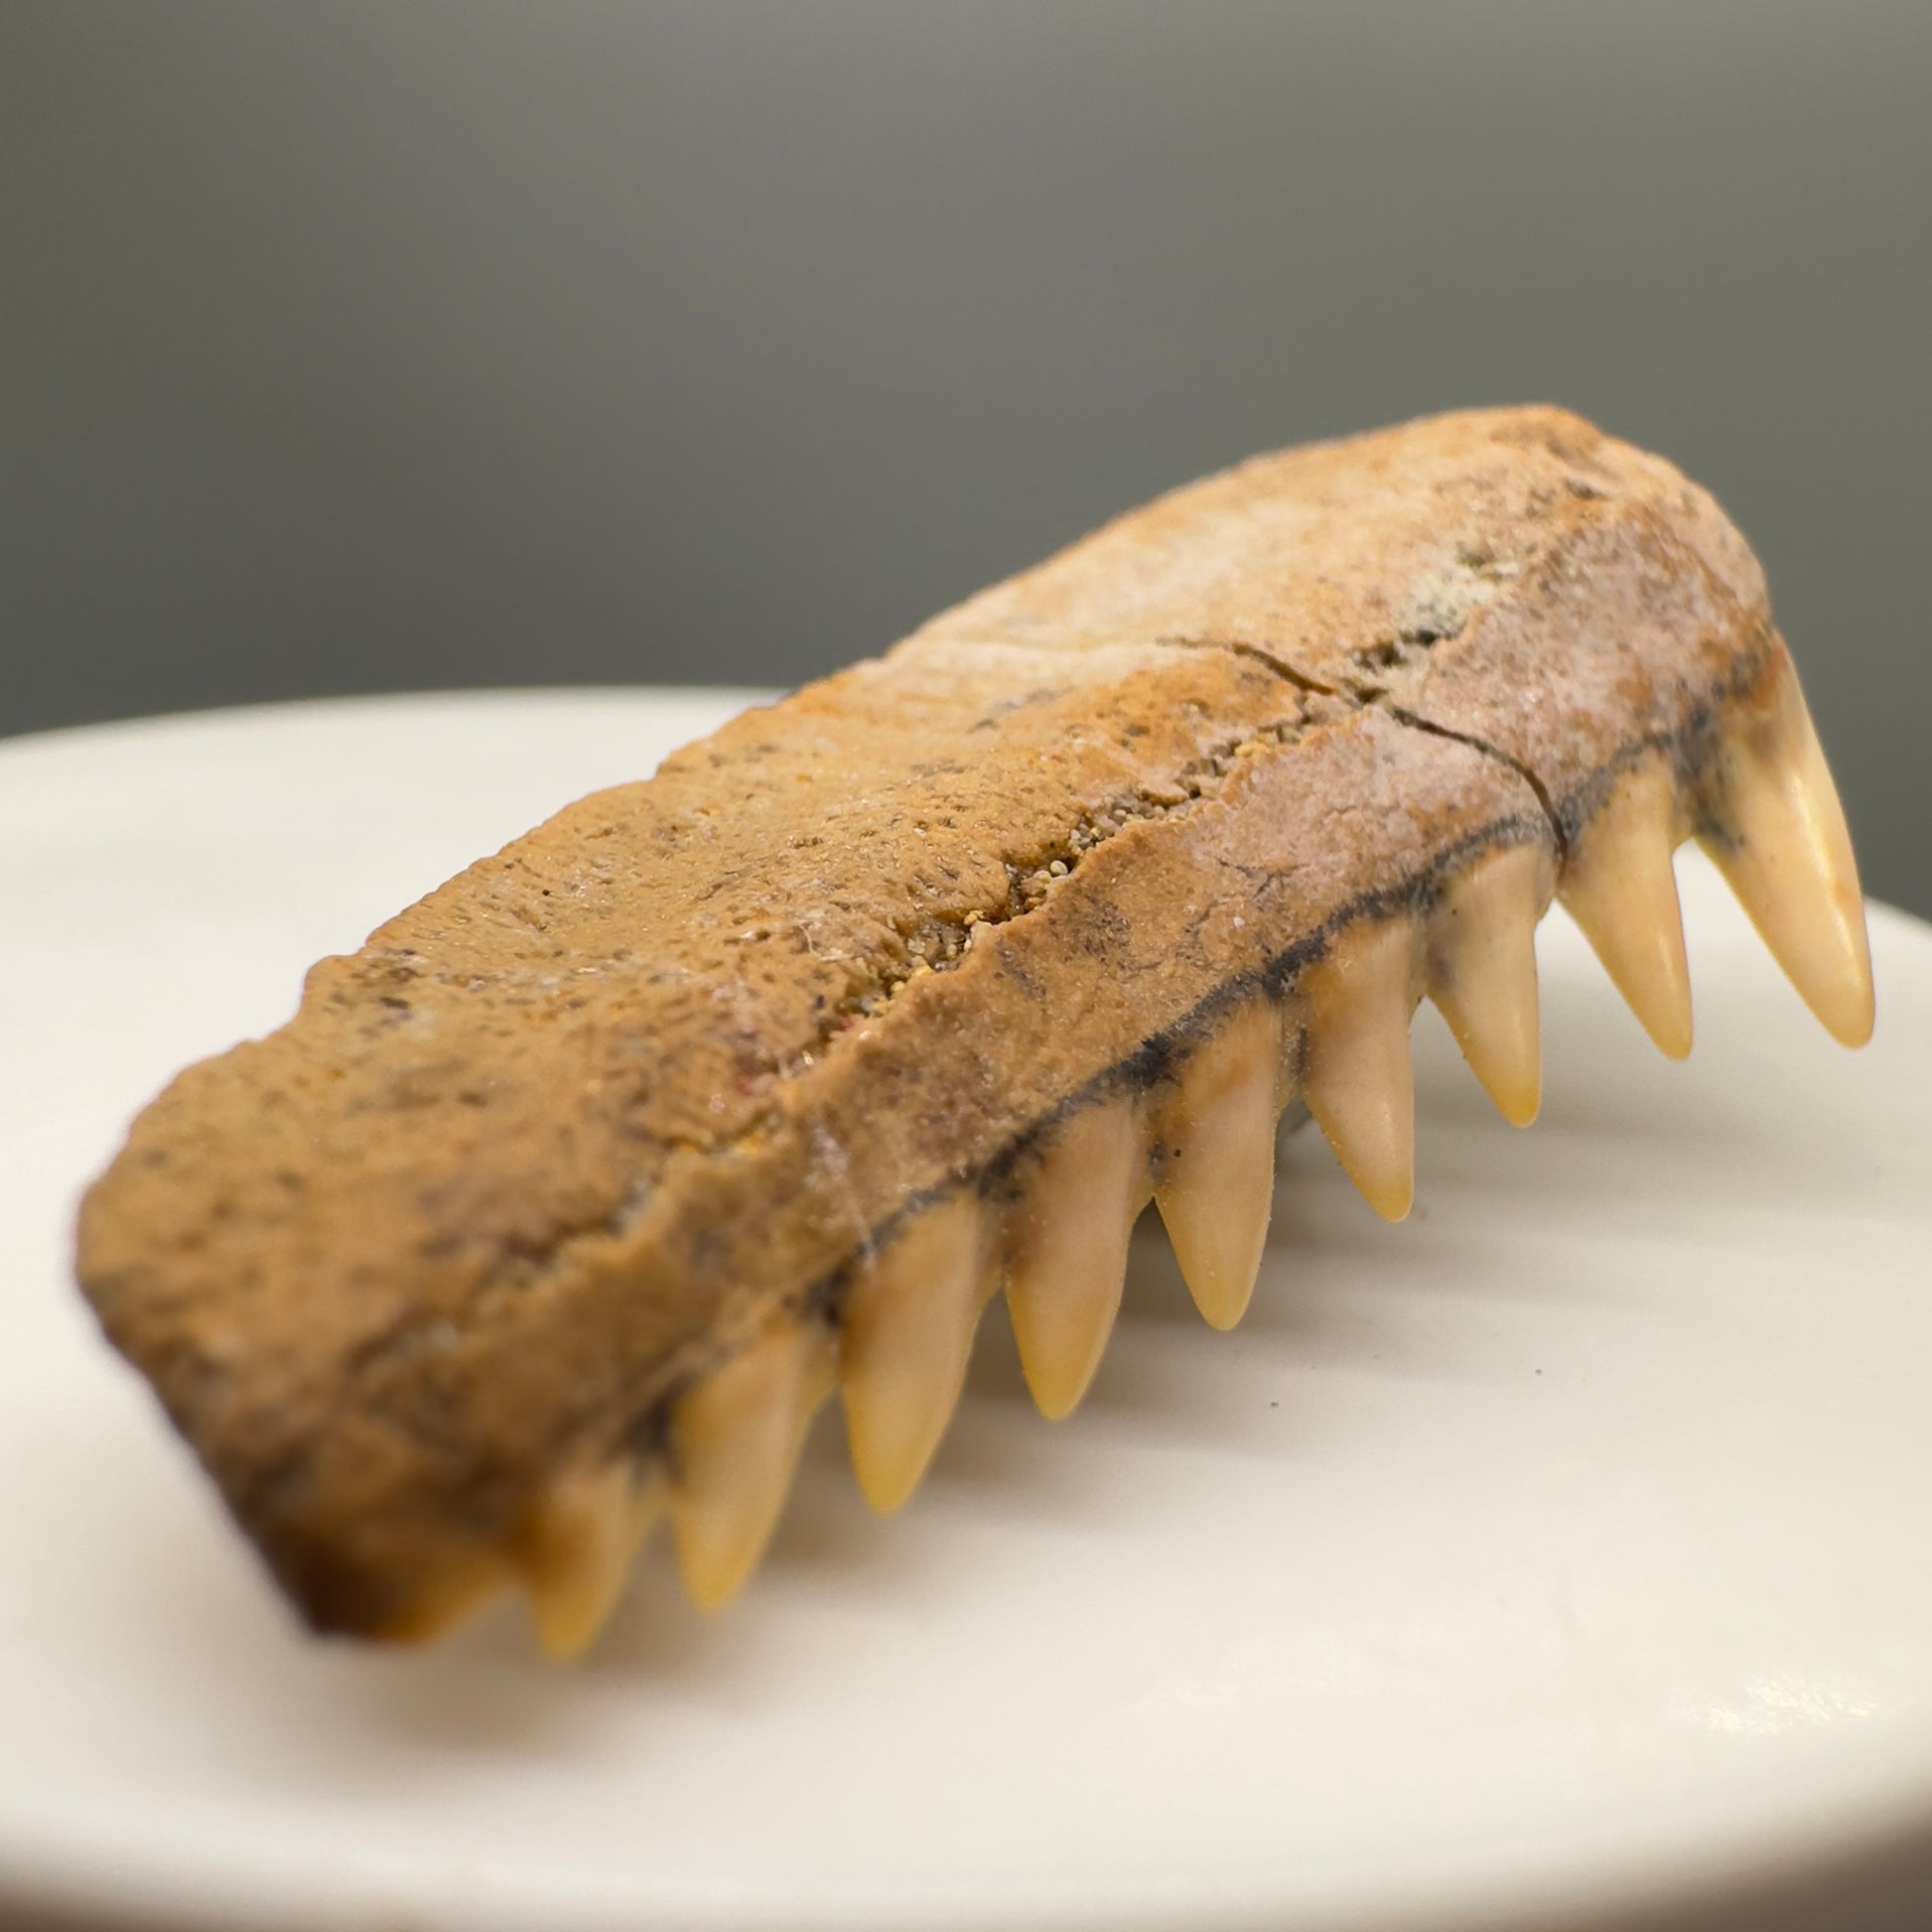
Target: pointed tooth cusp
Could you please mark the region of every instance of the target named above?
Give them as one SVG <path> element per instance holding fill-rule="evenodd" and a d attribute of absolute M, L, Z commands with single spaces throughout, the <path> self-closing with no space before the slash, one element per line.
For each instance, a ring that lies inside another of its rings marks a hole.
<path fill-rule="evenodd" d="M 1541 843 L 1519 845 L 1485 855 L 1449 881 L 1428 918 L 1427 959 L 1429 993 L 1449 1025 L 1467 1062 L 1505 1119 L 1518 1128 L 1532 1124 L 1540 1105 L 1540 1050 L 1535 928 L 1550 899 L 1553 871 L 1549 853 Z"/>
<path fill-rule="evenodd" d="M 1132 1095 L 1086 1106 L 1062 1123 L 1031 1177 L 1011 1223 L 1006 1278 L 1008 1304 L 1026 1378 L 1039 1411 L 1051 1421 L 1066 1417 L 1078 1405 L 1102 1357 L 1120 1303 L 1133 1224 L 1148 1197 L 1146 1130 Z"/>
<path fill-rule="evenodd" d="M 1358 923 L 1337 935 L 1328 952 L 1303 975 L 1301 991 L 1306 1026 L 1302 1080 L 1304 1097 L 1347 1174 L 1377 1213 L 1392 1222 L 1405 1218 L 1413 1202 L 1414 1101 L 1408 1031 L 1417 980 L 1417 933 L 1413 916 L 1400 914 Z"/>
<path fill-rule="evenodd" d="M 849 1292 L 843 1321 L 841 1374 L 849 1444 L 860 1487 L 875 1511 L 897 1510 L 911 1496 L 948 1425 L 963 1385 L 975 1331 L 991 1286 L 987 1274 L 986 1210 L 977 1193 L 966 1188 L 919 1212 L 856 1273 Z"/>
<path fill-rule="evenodd" d="M 662 1487 L 653 1475 L 641 1479 L 629 1458 L 620 1456 L 595 1468 L 574 1470 L 554 1481 L 515 1538 L 515 1560 L 527 1591 L 537 1640 L 547 1654 L 562 1661 L 580 1655 L 601 1631 L 621 1594 L 638 1547 L 662 1505 Z"/>
<path fill-rule="evenodd" d="M 1679 900 L 1671 854 L 1684 834 L 1675 778 L 1669 764 L 1659 759 L 1624 772 L 1569 846 L 1558 894 L 1624 1000 L 1658 1048 L 1672 1059 L 1684 1059 L 1692 1047 L 1692 999 Z"/>
<path fill-rule="evenodd" d="M 1867 1041 L 1873 1025 L 1873 995 L 1865 920 L 1855 860 L 1840 800 L 1795 675 L 1785 664 L 1767 710 L 1725 736 L 1705 800 L 1716 828 L 1700 838 L 1784 972 L 1814 1015 L 1841 1043 L 1855 1047 Z"/>
<path fill-rule="evenodd" d="M 756 1566 L 779 1517 L 810 1417 L 831 1387 L 833 1351 L 830 1333 L 819 1320 L 784 1314 L 683 1396 L 672 1421 L 670 1448 L 673 1474 L 669 1502 L 673 1540 L 686 1593 L 702 1609 L 718 1609 L 733 1598 Z"/>
<path fill-rule="evenodd" d="M 1217 1329 L 1233 1328 L 1248 1308 L 1262 1255 L 1272 1206 L 1278 1079 L 1282 1056 L 1282 1016 L 1273 999 L 1255 997 L 1221 1020 L 1180 1065 L 1175 1093 L 1162 1107 L 1157 1138 L 1160 1153 L 1154 1192 L 1181 1273 L 1202 1316 Z"/>

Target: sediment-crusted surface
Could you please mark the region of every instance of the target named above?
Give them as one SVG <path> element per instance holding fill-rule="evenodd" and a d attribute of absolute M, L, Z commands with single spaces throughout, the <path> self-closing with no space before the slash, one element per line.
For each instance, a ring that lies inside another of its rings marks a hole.
<path fill-rule="evenodd" d="M 1165 1047 L 1232 987 L 1291 977 L 1352 915 L 1428 894 L 1449 863 L 1486 844 L 1569 839 L 1613 771 L 1647 746 L 1692 766 L 1706 754 L 1715 709 L 1782 663 L 1755 563 L 1714 504 L 1672 470 L 1554 410 L 1462 414 L 1256 462 L 1170 496 L 931 622 L 896 650 L 736 721 L 638 783 L 587 797 L 381 927 L 358 955 L 318 965 L 287 1028 L 186 1071 L 143 1115 L 82 1210 L 79 1275 L 110 1335 L 145 1372 L 305 1613 L 320 1626 L 374 1633 L 406 1619 L 413 1598 L 501 1541 L 555 1471 L 649 1443 L 668 1397 L 786 1303 L 835 1302 L 844 1269 L 907 1205 L 953 1179 L 994 1173 L 1043 1120 L 1118 1081 L 1159 1079 Z"/>

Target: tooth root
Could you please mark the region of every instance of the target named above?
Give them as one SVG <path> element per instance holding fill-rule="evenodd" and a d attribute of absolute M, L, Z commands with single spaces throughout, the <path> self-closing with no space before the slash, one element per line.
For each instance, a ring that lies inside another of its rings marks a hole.
<path fill-rule="evenodd" d="M 947 1427 L 963 1385 L 975 1330 L 987 1298 L 985 1212 L 979 1197 L 968 1189 L 921 1211 L 855 1275 L 847 1300 L 842 1338 L 842 1381 L 848 1437 L 858 1481 L 871 1507 L 883 1513 L 899 1508 L 913 1492 Z"/>
<path fill-rule="evenodd" d="M 1024 1372 L 1039 1412 L 1053 1421 L 1069 1415 L 1082 1398 L 1102 1357 L 1120 1304 L 1132 1227 L 1148 1195 L 1145 1130 L 1132 1097 L 1088 1105 L 1063 1123 L 1042 1158 L 1013 1218 L 1005 1288 Z"/>
<path fill-rule="evenodd" d="M 1856 1047 L 1869 1038 L 1873 1022 L 1873 995 L 1864 914 L 1855 860 L 1841 804 L 1794 673 L 1787 668 L 1768 716 L 1725 743 L 1711 801 L 1718 828 L 1700 840 L 1725 876 L 1774 957 L 1812 1012 L 1839 1042 Z"/>
<path fill-rule="evenodd" d="M 1678 838 L 1679 812 L 1674 774 L 1666 763 L 1657 759 L 1623 774 L 1569 848 L 1558 894 L 1627 1004 L 1657 1047 L 1670 1058 L 1683 1059 L 1691 1049 L 1693 1034 L 1691 992 L 1679 900 L 1671 855 Z"/>
<path fill-rule="evenodd" d="M 1518 1127 L 1530 1126 L 1540 1107 L 1540 1051 L 1535 926 L 1549 900 L 1551 865 L 1542 845 L 1520 845 L 1488 855 L 1452 879 L 1431 914 L 1428 935 L 1429 990 L 1474 1073 L 1506 1120 Z"/>
<path fill-rule="evenodd" d="M 1272 1000 L 1257 998 L 1223 1021 L 1180 1066 L 1177 1093 L 1162 1110 L 1155 1195 L 1184 1280 L 1203 1317 L 1215 1328 L 1230 1329 L 1240 1320 L 1252 1296 L 1272 1207 L 1277 1084 L 1282 1042 L 1281 1015 Z"/>
<path fill-rule="evenodd" d="M 686 1592 L 701 1609 L 720 1608 L 736 1594 L 755 1567 L 776 1525 L 811 1415 L 831 1387 L 832 1338 L 821 1323 L 785 1315 L 682 1397 L 673 1419 L 670 1448 L 673 1473 L 669 1500 L 673 1540 Z"/>
<path fill-rule="evenodd" d="M 575 1657 L 588 1647 L 607 1621 L 622 1589 L 638 1547 L 662 1505 L 662 1488 L 654 1478 L 640 1482 L 628 1458 L 620 1457 L 594 1469 L 576 1470 L 555 1482 L 523 1526 L 516 1540 L 515 1559 L 526 1587 L 537 1640 L 546 1653 L 561 1660 Z"/>
<path fill-rule="evenodd" d="M 1391 1221 L 1404 1219 L 1413 1202 L 1414 1105 L 1408 1035 L 1415 971 L 1415 934 L 1412 919 L 1399 915 L 1341 933 L 1328 953 L 1304 975 L 1303 992 L 1307 1017 L 1302 1079 L 1304 1097 L 1347 1174 L 1378 1214 Z"/>

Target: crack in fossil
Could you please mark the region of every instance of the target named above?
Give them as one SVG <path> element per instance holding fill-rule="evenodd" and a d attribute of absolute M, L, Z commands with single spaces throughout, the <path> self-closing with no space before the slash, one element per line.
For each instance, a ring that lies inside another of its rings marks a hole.
<path fill-rule="evenodd" d="M 973 909 L 960 917 L 930 916 L 899 936 L 910 958 L 904 972 L 882 969 L 872 986 L 847 996 L 830 1025 L 806 1047 L 799 1048 L 778 1066 L 780 1077 L 795 1077 L 862 1020 L 879 1018 L 905 988 L 926 972 L 950 971 L 960 965 L 982 934 L 1038 910 L 1088 856 L 1132 825 L 1179 817 L 1218 797 L 1226 781 L 1243 761 L 1299 740 L 1310 721 L 1302 720 L 1279 722 L 1228 740 L 1175 774 L 1178 797 L 1159 797 L 1144 790 L 1122 791 L 1099 806 L 1080 812 L 1062 837 L 1019 859 L 1006 860 L 1007 890 L 1005 901 Z"/>
<path fill-rule="evenodd" d="M 1163 635 L 1152 640 L 1159 647 L 1225 652 L 1255 663 L 1306 693 L 1333 698 L 1346 698 L 1352 695 L 1339 687 L 1319 680 L 1302 669 L 1275 647 L 1236 639 L 1179 635 Z"/>
<path fill-rule="evenodd" d="M 1560 863 L 1567 854 L 1569 841 L 1560 813 L 1544 780 L 1525 762 L 1478 736 L 1442 725 L 1398 703 L 1386 689 L 1370 682 L 1333 684 L 1316 678 L 1297 664 L 1279 647 L 1234 639 L 1164 636 L 1155 642 L 1181 648 L 1222 650 L 1263 665 L 1303 692 L 1339 700 L 1355 711 L 1373 706 L 1404 727 L 1464 745 L 1515 772 L 1535 794 L 1551 828 Z M 1359 662 L 1393 668 L 1404 663 L 1403 646 L 1426 653 L 1433 644 L 1459 636 L 1469 614 L 1466 610 L 1441 626 L 1414 626 L 1376 644 L 1358 647 L 1349 654 Z"/>
<path fill-rule="evenodd" d="M 1410 729 L 1465 745 L 1514 771 L 1534 793 L 1550 827 L 1560 868 L 1568 857 L 1569 843 L 1561 815 L 1545 782 L 1527 763 L 1476 735 L 1458 731 L 1409 711 L 1390 700 L 1378 700 L 1379 705 L 1398 723 Z"/>

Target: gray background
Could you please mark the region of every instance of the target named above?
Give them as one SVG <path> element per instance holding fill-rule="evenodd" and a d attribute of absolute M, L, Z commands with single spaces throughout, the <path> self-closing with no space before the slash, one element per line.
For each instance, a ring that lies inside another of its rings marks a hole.
<path fill-rule="evenodd" d="M 887 643 L 929 612 L 1162 487 L 1257 449 L 1475 400 L 1558 399 L 1671 455 L 1720 493 L 1765 556 L 1876 893 L 1932 913 L 1920 722 L 1932 689 L 1922 631 L 1932 369 L 1932 5 L 1725 0 L 1663 4 L 915 4 L 910 0 L 672 4 L 0 0 L 0 733 L 154 710 L 328 692 L 594 680 L 792 682 Z"/>

